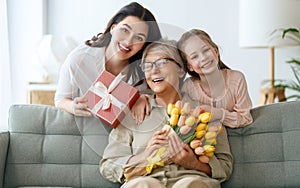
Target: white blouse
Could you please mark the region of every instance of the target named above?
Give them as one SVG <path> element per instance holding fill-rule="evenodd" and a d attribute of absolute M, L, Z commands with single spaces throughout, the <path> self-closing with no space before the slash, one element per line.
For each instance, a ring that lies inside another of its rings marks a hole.
<path fill-rule="evenodd" d="M 72 99 L 76 97 L 81 96 L 86 92 L 102 71 L 105 70 L 105 59 L 104 52 L 105 54 L 104 48 L 91 47 L 87 45 L 83 44 L 73 50 L 68 56 L 61 68 L 59 77 L 58 84 L 55 96 L 55 102 L 63 99 L 68 98 Z"/>

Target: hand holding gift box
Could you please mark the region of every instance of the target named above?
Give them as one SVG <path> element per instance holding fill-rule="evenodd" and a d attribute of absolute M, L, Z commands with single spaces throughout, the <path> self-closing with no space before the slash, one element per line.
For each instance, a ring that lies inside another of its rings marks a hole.
<path fill-rule="evenodd" d="M 130 109 L 140 96 L 138 90 L 128 84 L 122 80 L 123 76 L 120 74 L 116 77 L 110 73 L 104 70 L 95 81 L 86 93 L 84 97 L 88 99 L 87 103 L 88 109 L 99 119 L 113 128 L 115 128 L 119 125 L 120 121 L 124 118 L 126 113 L 130 112 L 129 108 Z"/>

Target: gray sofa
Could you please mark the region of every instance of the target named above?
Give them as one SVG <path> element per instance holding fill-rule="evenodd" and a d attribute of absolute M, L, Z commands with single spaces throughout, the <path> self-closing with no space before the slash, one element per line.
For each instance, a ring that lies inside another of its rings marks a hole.
<path fill-rule="evenodd" d="M 109 128 L 102 125 L 96 118 L 79 118 L 50 106 L 34 105 L 14 105 L 10 108 L 9 117 L 9 131 L 0 133 L 0 187 L 99 187 L 105 188 L 121 186 L 118 184 L 109 182 L 99 175 L 98 164 L 107 143 Z M 251 112 L 254 118 L 254 123 L 245 128 L 233 129 L 227 129 L 234 159 L 234 169 L 231 179 L 221 186 L 224 187 L 300 187 L 300 102 L 285 102 L 254 108 Z"/>

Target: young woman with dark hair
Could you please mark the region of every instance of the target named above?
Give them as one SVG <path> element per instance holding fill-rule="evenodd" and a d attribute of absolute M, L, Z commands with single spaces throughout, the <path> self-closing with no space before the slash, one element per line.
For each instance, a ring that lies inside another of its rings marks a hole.
<path fill-rule="evenodd" d="M 137 86 L 143 78 L 143 75 L 137 66 L 142 56 L 142 53 L 144 49 L 148 44 L 161 38 L 161 33 L 155 18 L 151 12 L 136 2 L 133 2 L 123 7 L 110 19 L 104 32 L 99 34 L 78 47 L 71 52 L 67 58 L 61 69 L 58 85 L 55 97 L 55 106 L 68 112 L 78 116 L 91 116 L 91 113 L 87 110 L 85 105 L 86 99 L 82 97 L 100 73 L 105 70 L 115 75 L 122 74 L 126 75 L 124 81 L 138 88 L 143 93 L 144 88 L 140 86 Z"/>

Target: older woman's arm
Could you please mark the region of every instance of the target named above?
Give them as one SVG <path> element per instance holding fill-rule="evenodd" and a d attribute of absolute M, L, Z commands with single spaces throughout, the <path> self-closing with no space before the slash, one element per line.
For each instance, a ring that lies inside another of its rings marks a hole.
<path fill-rule="evenodd" d="M 131 149 L 130 144 L 132 141 L 132 135 L 129 129 L 126 128 L 120 124 L 117 128 L 112 130 L 109 136 L 109 142 L 106 148 L 105 148 L 102 160 L 100 162 L 100 172 L 102 176 L 109 180 L 113 182 L 118 182 L 123 183 L 124 181 L 123 171 L 123 167 L 127 162 L 132 155 L 132 147 Z"/>

